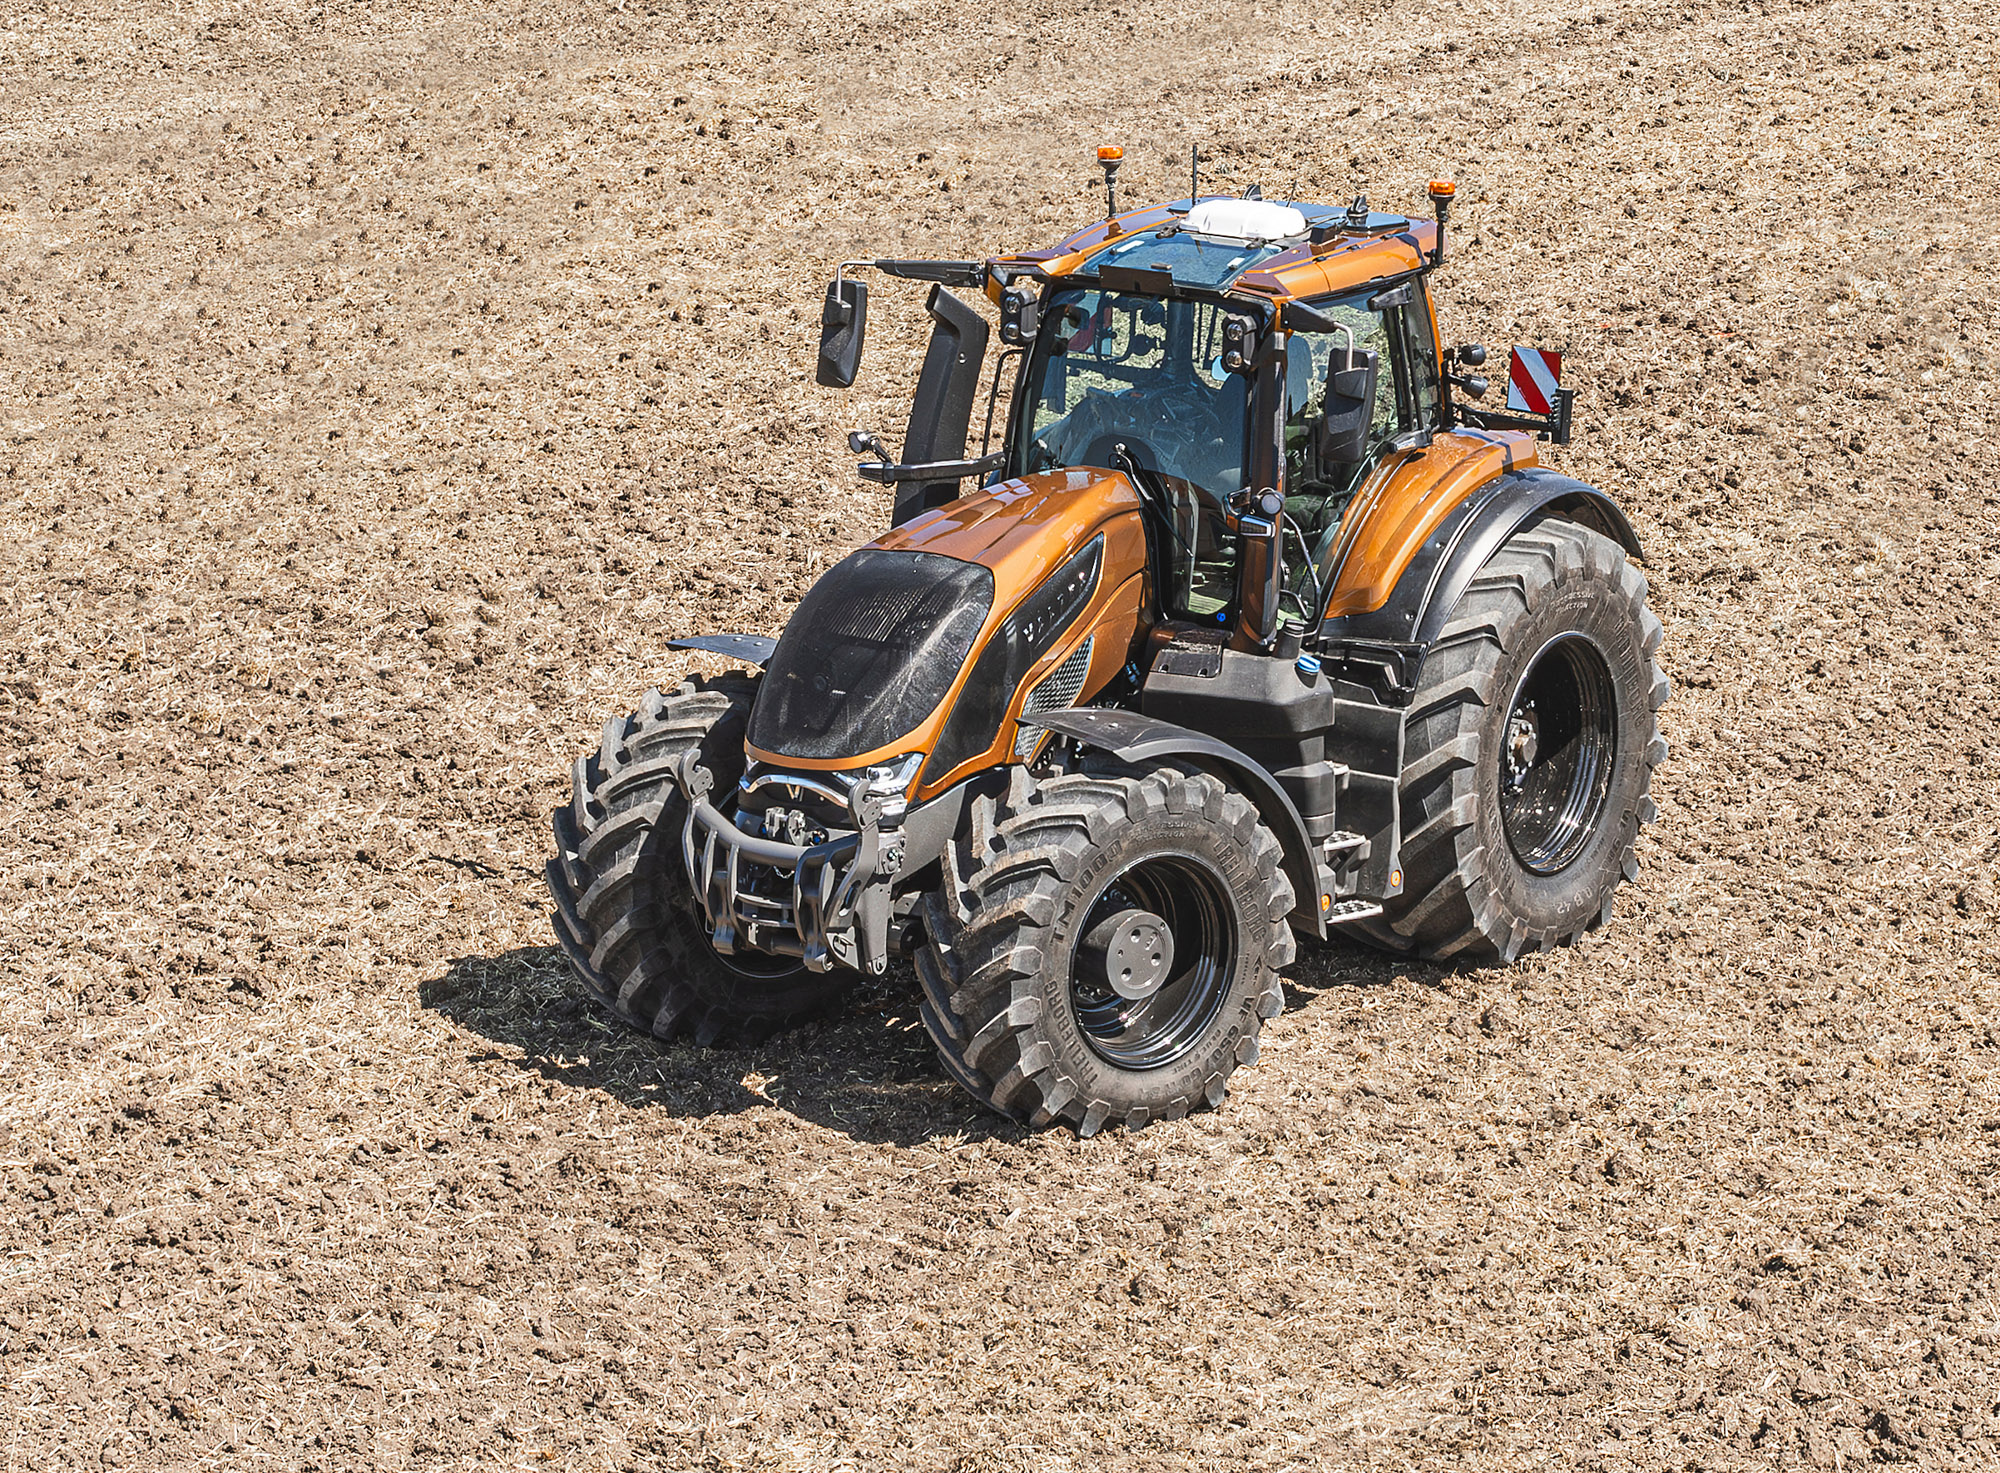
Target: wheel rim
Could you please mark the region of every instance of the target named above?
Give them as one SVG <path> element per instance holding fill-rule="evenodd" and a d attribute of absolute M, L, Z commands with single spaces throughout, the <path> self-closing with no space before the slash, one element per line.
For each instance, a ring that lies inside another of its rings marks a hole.
<path fill-rule="evenodd" d="M 1237 932 L 1226 882 L 1208 862 L 1185 855 L 1152 857 L 1137 862 L 1114 877 L 1086 911 L 1071 944 L 1068 971 L 1072 1010 L 1088 1046 L 1108 1063 L 1130 1070 L 1157 1069 L 1178 1060 L 1197 1046 L 1220 1011 L 1237 964 Z M 1168 974 L 1150 994 L 1137 999 L 1119 995 L 1108 978 L 1094 973 L 1081 954 L 1081 942 L 1104 920 L 1130 910 L 1160 921 L 1171 941 Z"/>
<path fill-rule="evenodd" d="M 1517 860 L 1533 874 L 1552 875 L 1573 862 L 1592 838 L 1605 811 L 1617 749 L 1617 697 L 1608 664 L 1598 647 L 1584 635 L 1570 634 L 1555 639 L 1539 653 L 1517 687 L 1503 731 L 1498 774 L 1500 809 L 1506 836 Z"/>

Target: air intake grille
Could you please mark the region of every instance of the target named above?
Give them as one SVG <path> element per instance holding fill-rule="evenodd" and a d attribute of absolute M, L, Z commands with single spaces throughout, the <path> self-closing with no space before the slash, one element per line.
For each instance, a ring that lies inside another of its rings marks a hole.
<path fill-rule="evenodd" d="M 1032 689 L 1024 706 L 1023 714 L 1028 715 L 1070 707 L 1081 692 L 1089 667 L 1094 639 L 1094 635 L 1086 638 L 1073 654 Z M 1016 757 L 1027 762 L 1046 733 L 1042 728 L 1024 726 L 1020 730 L 1014 746 Z"/>

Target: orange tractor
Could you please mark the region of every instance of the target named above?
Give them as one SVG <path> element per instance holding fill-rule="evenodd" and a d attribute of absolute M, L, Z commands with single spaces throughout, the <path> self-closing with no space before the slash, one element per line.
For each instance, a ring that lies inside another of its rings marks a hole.
<path fill-rule="evenodd" d="M 661 1036 L 750 1039 L 833 1009 L 849 981 L 909 957 L 923 988 L 922 1016 L 949 1073 L 982 1101 L 1029 1124 L 1136 1125 L 1221 1101 L 1231 1072 L 1254 1059 L 1295 941 L 1346 932 L 1393 953 L 1481 964 L 1568 942 L 1610 917 L 1665 749 L 1655 715 L 1668 694 L 1632 526 L 1608 496 L 1538 464 L 1537 439 L 1567 441 L 1570 395 L 1550 382 L 1554 358 L 1516 349 L 1508 409 L 1481 409 L 1483 348 L 1441 346 L 1427 284 L 1441 262 L 1451 184 L 1432 184 L 1433 217 L 1201 194 L 1120 213 L 1107 155 L 1108 216 L 1047 249 L 983 260 L 847 262 L 825 296 L 818 381 L 851 385 L 863 346 L 868 293 L 852 268 L 929 282 L 933 328 L 900 458 L 869 433 L 850 436 L 863 476 L 895 488 L 890 528 L 827 571 L 776 638 L 722 633 L 672 643 L 736 658 L 751 669 L 650 694 L 577 763 L 548 871 L 558 936 L 580 980 L 624 1019 Z M 999 323 L 980 453 L 967 453 L 987 360 L 989 321 L 949 287 L 985 293 Z M 997 441 L 993 417 L 1003 377 L 1013 392 Z"/>

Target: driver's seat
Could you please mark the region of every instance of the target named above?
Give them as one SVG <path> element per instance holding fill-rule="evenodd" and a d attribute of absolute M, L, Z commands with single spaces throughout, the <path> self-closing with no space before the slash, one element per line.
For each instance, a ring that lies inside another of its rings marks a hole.
<path fill-rule="evenodd" d="M 1285 511 L 1300 530 L 1309 547 L 1317 542 L 1324 531 L 1330 503 L 1326 488 L 1319 487 L 1300 495 L 1298 482 L 1312 457 L 1308 444 L 1314 433 L 1315 392 L 1324 399 L 1324 374 L 1302 336 L 1294 335 L 1287 358 L 1287 415 L 1285 432 L 1288 481 Z"/>

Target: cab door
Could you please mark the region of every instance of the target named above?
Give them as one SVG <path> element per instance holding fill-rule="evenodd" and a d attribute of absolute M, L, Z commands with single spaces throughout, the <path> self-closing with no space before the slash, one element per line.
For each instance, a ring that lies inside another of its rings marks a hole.
<path fill-rule="evenodd" d="M 1358 496 L 1376 484 L 1386 467 L 1423 448 L 1441 427 L 1439 372 L 1429 303 L 1421 279 L 1411 279 L 1386 289 L 1376 285 L 1307 304 L 1351 330 L 1355 350 L 1375 352 L 1381 367 L 1365 449 L 1357 461 L 1329 463 L 1320 458 L 1317 429 L 1324 410 L 1329 370 L 1346 360 L 1347 333 L 1291 332 L 1287 342 L 1283 469 L 1286 518 L 1296 536 L 1288 550 L 1298 558 L 1288 582 L 1288 604 L 1316 624 L 1322 613 L 1315 595 L 1322 594 Z"/>

